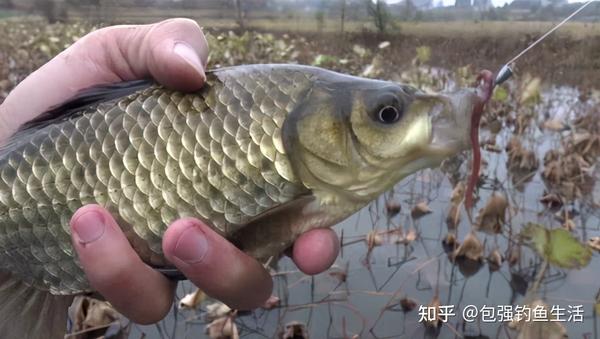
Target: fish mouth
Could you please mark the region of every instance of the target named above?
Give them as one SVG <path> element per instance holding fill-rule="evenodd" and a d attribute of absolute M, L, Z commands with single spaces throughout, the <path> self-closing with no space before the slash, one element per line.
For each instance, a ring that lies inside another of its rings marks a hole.
<path fill-rule="evenodd" d="M 474 142 L 478 142 L 472 138 L 474 134 L 478 135 L 478 128 L 481 118 L 483 110 L 483 106 L 489 101 L 493 90 L 493 77 L 491 72 L 484 70 L 477 76 L 477 83 L 474 87 L 461 89 L 454 92 L 423 96 L 429 99 L 433 99 L 437 102 L 430 111 L 431 131 L 431 141 L 429 147 L 430 152 L 447 156 L 452 155 L 472 147 Z"/>

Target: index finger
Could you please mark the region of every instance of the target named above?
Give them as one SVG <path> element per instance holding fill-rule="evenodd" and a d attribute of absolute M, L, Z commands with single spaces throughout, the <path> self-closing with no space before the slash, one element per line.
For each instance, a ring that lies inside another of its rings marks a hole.
<path fill-rule="evenodd" d="M 180 270 L 191 281 L 209 295 L 222 301 L 233 308 L 244 310 L 255 308 L 263 304 L 271 294 L 273 283 L 270 275 L 260 263 L 241 251 L 224 238 L 198 220 L 191 218 L 185 218 L 176 221 L 168 227 L 163 237 L 163 250 L 166 258 Z"/>

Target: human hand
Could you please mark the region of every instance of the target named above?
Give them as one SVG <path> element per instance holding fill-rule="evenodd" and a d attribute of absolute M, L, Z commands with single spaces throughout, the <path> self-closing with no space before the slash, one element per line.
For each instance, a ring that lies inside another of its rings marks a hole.
<path fill-rule="evenodd" d="M 151 77 L 168 87 L 184 91 L 196 90 L 204 84 L 208 47 L 202 31 L 195 22 L 183 19 L 174 19 L 152 25 L 111 27 L 99 30 L 86 36 L 33 73 L 13 90 L 0 107 L 0 139 L 5 140 L 23 123 L 70 98 L 81 90 L 97 85 Z M 174 296 L 175 284 L 143 262 L 132 248 L 114 219 L 106 210 L 97 205 L 88 205 L 79 209 L 71 219 L 72 241 L 90 284 L 123 314 L 139 324 L 153 323 L 163 318 L 169 312 Z M 195 284 L 209 295 L 223 301 L 233 308 L 248 309 L 260 306 L 272 292 L 272 281 L 267 271 L 255 260 L 242 252 L 199 220 L 187 218 L 176 221 L 169 226 L 163 237 L 163 250 L 166 258 Z M 315 274 L 327 269 L 336 258 L 339 250 L 337 236 L 330 229 L 317 229 L 304 234 L 294 243 L 292 259 L 304 273 Z"/>

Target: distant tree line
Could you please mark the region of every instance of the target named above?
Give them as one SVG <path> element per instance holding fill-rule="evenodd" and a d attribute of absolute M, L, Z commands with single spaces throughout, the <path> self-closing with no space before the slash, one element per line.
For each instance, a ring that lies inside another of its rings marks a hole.
<path fill-rule="evenodd" d="M 526 8 L 518 7 L 520 3 L 529 3 L 528 0 L 518 0 L 501 8 L 458 8 L 454 7 L 434 8 L 430 10 L 422 10 L 415 5 L 420 0 L 407 0 L 389 6 L 386 0 L 177 0 L 21 0 L 0 0 L 0 8 L 14 9 L 35 12 L 45 17 L 51 22 L 67 19 L 67 9 L 76 8 L 101 21 L 110 19 L 115 7 L 146 7 L 212 10 L 218 18 L 233 19 L 242 30 L 252 26 L 252 18 L 279 19 L 283 17 L 291 19 L 303 17 L 312 18 L 316 29 L 321 31 L 327 26 L 334 25 L 342 33 L 346 30 L 348 21 L 362 21 L 369 20 L 377 31 L 382 33 L 390 30 L 399 20 L 428 21 L 461 20 L 553 20 L 563 18 L 571 12 L 577 4 L 560 5 L 561 0 L 551 0 L 547 6 L 535 5 L 535 0 Z M 590 6 L 586 11 L 588 20 L 598 20 L 597 14 L 600 10 L 600 2 Z M 578 18 L 585 17 L 584 12 Z"/>
<path fill-rule="evenodd" d="M 313 9 L 318 29 L 322 30 L 325 24 L 326 17 L 339 13 L 340 31 L 344 33 L 346 20 L 355 20 L 361 18 L 370 17 L 374 25 L 379 32 L 385 32 L 390 26 L 393 20 L 386 2 L 382 0 L 185 0 L 175 1 L 153 0 L 24 0 L 0 0 L 0 7 L 7 8 L 15 8 L 34 10 L 45 17 L 51 22 L 65 19 L 67 15 L 67 8 L 96 8 L 100 12 L 104 7 L 127 6 L 178 8 L 191 9 L 198 8 L 224 10 L 231 10 L 238 25 L 241 29 L 245 29 L 251 12 L 257 10 L 266 10 L 276 12 L 292 11 L 295 13 Z"/>

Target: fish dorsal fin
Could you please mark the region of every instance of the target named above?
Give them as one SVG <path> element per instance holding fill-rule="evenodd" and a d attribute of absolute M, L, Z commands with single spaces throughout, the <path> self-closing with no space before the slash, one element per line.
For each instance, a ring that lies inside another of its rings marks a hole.
<path fill-rule="evenodd" d="M 135 80 L 111 84 L 95 86 L 78 92 L 75 96 L 63 103 L 57 106 L 52 108 L 31 120 L 23 124 L 19 129 L 16 134 L 22 133 L 31 130 L 39 129 L 44 126 L 76 116 L 76 114 L 82 114 L 84 109 L 98 104 L 130 95 L 138 91 L 148 88 L 155 83 L 151 80 Z"/>
<path fill-rule="evenodd" d="M 96 86 L 81 91 L 73 97 L 62 104 L 52 108 L 20 126 L 18 130 L 5 142 L 0 147 L 0 157 L 9 152 L 23 142 L 28 142 L 35 135 L 37 131 L 55 123 L 63 122 L 69 119 L 76 118 L 84 113 L 86 109 L 94 106 L 130 95 L 138 91 L 146 89 L 155 83 L 151 80 L 137 80 L 118 83 Z"/>
<path fill-rule="evenodd" d="M 0 337 L 4 339 L 59 339 L 65 336 L 67 321 L 67 311 L 73 300 L 73 296 L 63 295 L 53 295 L 46 291 L 42 291 L 23 282 L 9 273 L 0 270 Z"/>

